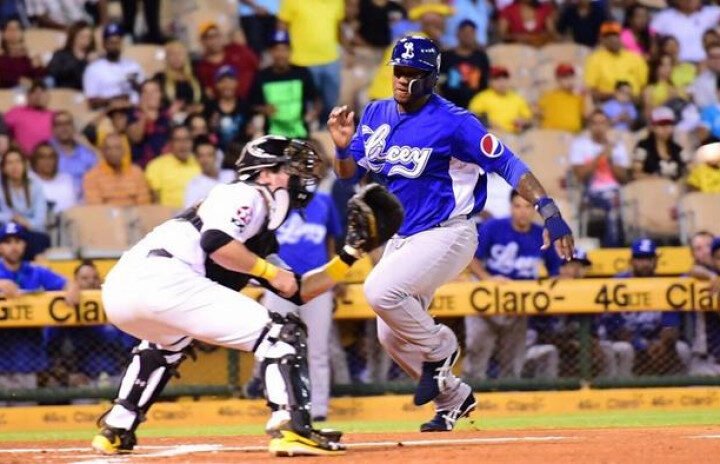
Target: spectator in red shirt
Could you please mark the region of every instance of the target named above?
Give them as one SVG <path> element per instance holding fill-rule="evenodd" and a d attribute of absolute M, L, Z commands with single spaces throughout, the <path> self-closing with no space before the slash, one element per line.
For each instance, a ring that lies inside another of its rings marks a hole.
<path fill-rule="evenodd" d="M 217 24 L 211 22 L 200 25 L 200 33 L 203 49 L 203 55 L 196 66 L 196 74 L 207 95 L 213 95 L 215 75 L 221 67 L 228 65 L 235 69 L 238 81 L 236 96 L 246 99 L 259 67 L 259 61 L 255 54 L 244 42 L 236 37 L 231 43 L 225 44 L 220 30 Z"/>
<path fill-rule="evenodd" d="M 512 42 L 535 46 L 540 46 L 550 41 L 554 34 L 555 13 L 551 3 L 541 3 L 536 0 L 515 0 L 512 4 L 501 11 L 498 26 L 500 38 L 505 42 Z"/>
<path fill-rule="evenodd" d="M 23 30 L 21 24 L 18 20 L 10 20 L 4 26 L 2 30 L 2 41 L 1 45 L 2 51 L 0 55 L 0 88 L 11 88 L 21 84 L 23 80 L 30 80 L 42 77 L 45 72 L 39 56 L 29 57 L 25 44 Z"/>
<path fill-rule="evenodd" d="M 53 112 L 48 109 L 49 96 L 45 84 L 38 80 L 33 82 L 26 96 L 27 104 L 22 106 L 15 106 L 6 113 L 4 117 L 8 130 L 24 153 L 30 154 L 39 143 L 49 140 L 52 136 L 52 126 Z"/>

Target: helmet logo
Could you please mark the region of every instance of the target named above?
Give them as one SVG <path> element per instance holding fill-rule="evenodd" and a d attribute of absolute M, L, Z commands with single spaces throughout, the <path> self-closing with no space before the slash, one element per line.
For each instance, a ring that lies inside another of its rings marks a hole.
<path fill-rule="evenodd" d="M 415 54 L 414 53 L 414 44 L 411 42 L 405 42 L 403 45 L 405 49 L 405 51 L 401 54 L 401 58 L 406 59 L 410 59 L 414 58 Z"/>

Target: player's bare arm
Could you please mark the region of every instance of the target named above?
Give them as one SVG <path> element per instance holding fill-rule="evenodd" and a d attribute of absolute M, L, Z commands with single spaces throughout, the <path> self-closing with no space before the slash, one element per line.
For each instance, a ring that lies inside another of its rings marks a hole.
<path fill-rule="evenodd" d="M 561 217 L 559 210 L 553 201 L 548 197 L 544 188 L 532 173 L 529 171 L 521 176 L 516 188 L 522 197 L 533 204 L 545 221 L 544 244 L 542 249 L 547 249 L 554 241 L 557 245 L 557 251 L 561 258 L 568 260 L 572 258 L 574 247 L 574 241 L 570 229 Z"/>

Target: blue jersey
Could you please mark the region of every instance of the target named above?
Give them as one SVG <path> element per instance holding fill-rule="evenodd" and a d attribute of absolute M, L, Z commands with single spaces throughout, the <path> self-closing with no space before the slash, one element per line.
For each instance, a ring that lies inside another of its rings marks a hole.
<path fill-rule="evenodd" d="M 514 280 L 538 279 L 539 275 L 539 267 L 542 261 L 550 275 L 556 275 L 562 262 L 552 246 L 546 250 L 541 250 L 543 243 L 543 228 L 533 223 L 528 232 L 518 232 L 512 227 L 511 218 L 502 218 L 488 220 L 478 226 L 479 244 L 475 256 L 484 262 L 486 270 L 493 275 L 502 275 Z"/>
<path fill-rule="evenodd" d="M 2 336 L 2 349 L 0 349 L 0 373 L 26 373 L 37 372 L 48 368 L 47 348 L 46 341 L 42 329 L 34 329 L 12 329 L 4 330 Z M 12 280 L 21 290 L 30 291 L 49 291 L 62 290 L 65 286 L 66 282 L 65 278 L 45 268 L 24 261 L 17 271 L 12 271 L 5 266 L 4 262 L 0 261 L 0 279 Z"/>
<path fill-rule="evenodd" d="M 643 350 L 647 348 L 649 342 L 657 338 L 663 327 L 678 327 L 680 321 L 678 312 L 625 312 L 623 313 L 608 313 L 597 316 L 595 322 L 597 334 L 600 338 L 615 341 L 620 340 L 622 334 L 630 335 L 630 342 L 636 350 Z M 614 278 L 633 278 L 632 273 L 628 271 L 616 274 Z"/>
<path fill-rule="evenodd" d="M 421 109 L 413 113 L 400 113 L 395 101 L 390 99 L 373 102 L 367 106 L 348 149 L 360 168 L 386 177 L 388 189 L 401 201 L 405 211 L 405 219 L 399 231 L 402 236 L 411 235 L 433 227 L 455 216 L 474 214 L 483 208 L 487 195 L 487 172 L 497 172 L 515 188 L 521 176 L 529 170 L 518 158 L 481 124 L 474 115 L 433 94 Z"/>
<path fill-rule="evenodd" d="M 327 237 L 338 237 L 342 233 L 339 216 L 330 196 L 323 193 L 316 193 L 302 214 L 297 210 L 292 210 L 282 226 L 277 229 L 276 236 L 280 246 L 279 256 L 296 272 L 301 274 L 324 264 L 328 261 Z"/>

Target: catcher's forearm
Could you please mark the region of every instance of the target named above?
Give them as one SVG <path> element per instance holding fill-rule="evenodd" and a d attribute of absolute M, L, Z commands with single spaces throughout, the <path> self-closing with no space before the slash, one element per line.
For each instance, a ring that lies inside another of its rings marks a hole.
<path fill-rule="evenodd" d="M 338 255 L 322 266 L 303 274 L 300 285 L 300 297 L 303 302 L 309 301 L 330 289 L 343 279 L 349 269 L 359 256 L 358 252 L 345 245 Z"/>

